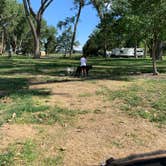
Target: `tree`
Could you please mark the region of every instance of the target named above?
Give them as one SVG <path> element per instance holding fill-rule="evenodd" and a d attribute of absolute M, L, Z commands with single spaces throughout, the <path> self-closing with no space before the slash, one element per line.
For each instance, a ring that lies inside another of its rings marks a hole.
<path fill-rule="evenodd" d="M 72 25 L 74 21 L 74 17 L 68 17 L 63 21 L 59 21 L 58 25 L 56 26 L 62 30 L 62 34 L 57 38 L 57 49 L 56 47 L 57 52 L 64 52 L 64 56 L 66 56 L 68 52 L 69 53 L 70 53 L 71 45 L 71 43 L 73 35 L 72 29 Z M 77 46 L 79 45 L 79 42 L 78 41 L 74 41 L 74 44 L 72 45 Z"/>
<path fill-rule="evenodd" d="M 77 15 L 76 13 L 76 18 L 74 24 L 74 28 L 72 37 L 71 41 L 70 52 L 69 55 L 70 53 L 70 57 L 73 52 L 73 47 L 75 40 L 77 28 L 80 16 L 82 9 L 85 4 L 85 1 L 84 3 L 85 0 L 74 0 L 74 4 L 75 6 L 78 10 Z"/>
<path fill-rule="evenodd" d="M 69 53 L 71 44 L 72 32 L 72 27 L 70 26 L 66 28 L 65 29 L 62 33 L 57 39 L 57 44 L 58 42 L 57 48 L 57 52 L 63 52 L 65 57 L 66 57 L 67 53 Z"/>
<path fill-rule="evenodd" d="M 153 74 L 156 75 L 158 74 L 156 62 L 157 58 L 161 56 L 162 41 L 166 39 L 165 33 L 166 19 L 165 15 L 166 9 L 166 1 L 164 0 L 153 0 L 149 1 L 139 0 L 123 0 L 109 1 L 107 4 L 106 1 L 96 0 L 91 0 L 95 7 L 101 20 L 101 23 L 104 23 L 100 29 L 100 34 L 102 30 L 106 40 L 108 37 L 107 29 L 108 25 L 107 24 L 112 20 L 107 20 L 106 18 L 108 14 L 113 14 L 117 25 L 117 29 L 119 29 L 119 35 L 116 36 L 121 40 L 121 43 L 124 42 L 123 45 L 127 45 L 134 46 L 135 48 L 135 54 L 136 52 L 136 48 L 140 42 L 145 41 L 148 45 L 149 49 L 151 53 L 153 65 Z M 116 32 L 112 25 L 110 28 L 112 28 L 112 32 Z M 108 4 L 110 4 L 110 11 L 107 5 Z"/>
<path fill-rule="evenodd" d="M 123 46 L 124 47 L 134 47 L 134 55 L 136 59 L 137 57 L 136 51 L 139 44 L 142 40 L 143 39 L 145 39 L 145 34 L 143 29 L 144 27 L 144 25 L 141 19 L 140 20 L 140 16 L 136 14 L 132 7 L 131 2 L 124 0 L 118 0 L 112 4 L 112 9 L 116 16 L 120 18 L 121 19 L 117 20 L 118 23 L 122 30 L 121 29 L 121 33 L 123 33 L 123 39 L 125 42 Z"/>
<path fill-rule="evenodd" d="M 122 32 L 122 28 L 121 26 L 122 24 L 120 19 L 117 19 L 113 13 L 107 13 L 98 25 L 94 32 L 90 35 L 88 40 L 84 47 L 83 48 L 83 52 L 89 54 L 89 53 L 95 55 L 101 54 L 105 56 L 105 58 L 107 54 L 106 51 L 118 46 L 122 46 L 121 45 L 124 41 L 124 36 Z"/>
<path fill-rule="evenodd" d="M 131 9 L 135 11 L 135 14 L 139 16 L 140 20 L 144 23 L 143 25 L 144 29 L 144 33 L 146 33 L 146 40 L 148 41 L 150 49 L 151 49 L 151 53 L 153 65 L 153 73 L 154 75 L 158 75 L 157 66 L 156 62 L 158 55 L 158 49 L 160 45 L 159 43 L 163 40 L 165 31 L 166 21 L 165 12 L 166 14 L 166 1 L 164 0 L 153 0 L 149 1 L 137 0 L 132 0 L 130 1 Z"/>
<path fill-rule="evenodd" d="M 89 38 L 83 47 L 83 54 L 89 56 L 99 55 L 98 54 L 99 49 L 100 51 L 100 43 L 101 39 L 100 41 L 101 38 L 99 38 L 99 34 L 100 32 L 97 28 L 89 37 Z"/>
<path fill-rule="evenodd" d="M 55 27 L 51 26 L 48 26 L 45 20 L 44 22 L 43 20 L 42 24 L 41 37 L 41 41 L 43 44 L 44 49 L 43 47 L 44 51 L 45 49 L 46 54 L 53 53 L 55 53 L 56 48 L 57 44 L 57 38 L 56 40 L 57 29 L 56 31 Z"/>
<path fill-rule="evenodd" d="M 41 29 L 41 25 L 42 17 L 44 13 L 47 8 L 53 1 L 54 0 L 41 0 L 41 4 L 36 14 L 31 5 L 31 4 L 30 0 L 23 0 L 24 7 L 25 11 L 26 17 L 30 26 L 32 34 L 33 34 L 34 44 L 34 58 L 39 58 L 40 56 L 40 45 Z"/>
<path fill-rule="evenodd" d="M 102 22 L 103 36 L 101 36 L 105 39 L 103 40 L 104 44 L 103 47 L 105 58 L 106 56 L 107 47 L 107 43 L 106 38 L 107 40 L 106 31 L 107 23 L 108 19 L 107 18 L 109 12 L 110 14 L 111 5 L 112 1 L 110 0 L 91 0 L 91 2 L 96 10 L 100 19 L 100 22 Z"/>
<path fill-rule="evenodd" d="M 1 0 L 0 3 L 0 17 L 4 11 L 5 7 L 5 0 Z"/>
<path fill-rule="evenodd" d="M 96 10 L 101 21 L 103 18 L 104 18 L 106 13 L 110 12 L 111 7 L 110 9 L 112 2 L 112 0 L 90 0 L 90 1 Z"/>
<path fill-rule="evenodd" d="M 57 25 L 57 26 L 61 31 L 62 29 L 62 33 L 58 38 L 58 46 L 57 50 L 61 52 L 65 52 L 64 53 L 66 57 L 67 53 L 70 53 L 71 49 L 71 41 L 73 40 L 71 40 L 73 36 L 72 28 L 73 22 L 74 24 L 75 18 L 73 17 L 66 17 L 64 21 L 59 21 Z"/>
<path fill-rule="evenodd" d="M 15 0 L 4 0 L 0 2 L 0 5 L 2 5 L 2 7 L 0 11 L 0 22 L 1 38 L 1 54 L 7 49 L 11 48 L 12 41 L 14 37 L 13 33 L 15 26 L 16 28 L 17 22 L 18 20 L 16 16 L 18 16 L 18 11 L 20 6 L 19 5 Z"/>
<path fill-rule="evenodd" d="M 24 12 L 24 8 L 22 4 L 18 4 L 17 13 L 17 17 L 13 20 L 15 20 L 15 23 L 11 25 L 13 26 L 11 33 L 10 31 L 10 39 L 12 47 L 14 53 L 21 51 L 22 47 L 22 42 L 27 39 L 27 33 L 29 36 L 28 32 L 29 34 L 30 29 L 27 22 L 25 21 L 25 17 L 23 13 Z"/>

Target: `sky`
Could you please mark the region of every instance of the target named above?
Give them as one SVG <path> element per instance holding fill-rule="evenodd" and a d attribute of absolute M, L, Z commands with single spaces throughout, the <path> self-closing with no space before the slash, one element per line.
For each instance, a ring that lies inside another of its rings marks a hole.
<path fill-rule="evenodd" d="M 97 13 L 94 8 L 90 5 L 85 7 L 84 7 L 81 14 L 80 19 L 78 26 L 76 40 L 78 40 L 80 42 L 80 46 L 76 49 L 81 49 L 82 47 L 88 39 L 88 36 L 92 33 L 99 21 L 99 18 L 97 17 Z M 47 21 L 48 25 L 52 25 L 56 27 L 58 22 L 61 20 L 63 20 L 67 17 L 72 16 L 75 11 L 70 9 L 73 7 L 73 0 L 54 0 L 51 4 L 46 10 L 43 17 Z M 40 0 L 31 0 L 31 1 L 33 8 L 33 9 L 37 10 L 39 8 L 40 4 Z M 21 2 L 22 2 L 22 0 L 18 0 Z"/>

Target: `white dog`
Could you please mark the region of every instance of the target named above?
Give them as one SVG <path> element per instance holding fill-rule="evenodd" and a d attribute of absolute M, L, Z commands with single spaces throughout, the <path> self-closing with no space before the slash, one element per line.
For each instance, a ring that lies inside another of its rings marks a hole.
<path fill-rule="evenodd" d="M 66 72 L 67 70 L 67 75 L 74 75 L 75 69 L 74 67 L 67 67 Z"/>

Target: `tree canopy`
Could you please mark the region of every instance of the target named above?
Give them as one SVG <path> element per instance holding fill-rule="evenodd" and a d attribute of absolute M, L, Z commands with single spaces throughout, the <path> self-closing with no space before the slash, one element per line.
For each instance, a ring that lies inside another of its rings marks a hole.
<path fill-rule="evenodd" d="M 57 28 L 48 25 L 46 20 L 42 17 L 45 11 L 54 0 L 42 0 L 37 11 L 34 10 L 30 0 L 23 0 L 21 4 L 16 0 L 0 0 L 0 35 L 1 39 L 0 46 L 0 52 L 1 54 L 6 51 L 11 50 L 16 53 L 21 52 L 34 54 L 34 57 L 40 57 L 40 50 L 45 50 L 47 54 L 63 49 L 72 55 L 74 45 L 78 45 L 77 36 L 76 34 L 82 8 L 87 5 L 91 4 L 98 14 L 100 21 L 96 28 L 89 37 L 83 48 L 84 54 L 91 55 L 91 54 L 96 55 L 102 54 L 106 55 L 106 51 L 118 47 L 134 47 L 135 49 L 141 45 L 148 49 L 153 61 L 153 73 L 156 74 L 158 73 L 156 66 L 156 60 L 162 57 L 162 53 L 163 43 L 166 39 L 166 32 L 165 28 L 166 24 L 166 0 L 150 0 L 152 1 L 137 0 L 73 0 L 73 6 L 74 12 L 73 16 L 68 16 L 63 21 L 59 21 Z M 58 28 L 62 28 L 62 32 L 59 35 L 57 29 Z"/>

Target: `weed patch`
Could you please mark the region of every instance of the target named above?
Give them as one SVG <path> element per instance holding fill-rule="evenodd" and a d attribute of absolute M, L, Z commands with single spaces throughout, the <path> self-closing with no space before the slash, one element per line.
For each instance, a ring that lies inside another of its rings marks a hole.
<path fill-rule="evenodd" d="M 16 143 L 14 144 L 9 146 L 7 150 L 8 151 L 2 154 L 0 154 L 0 165 L 6 165 L 4 166 L 13 165 L 28 165 L 32 163 L 33 163 L 38 156 L 38 153 L 36 149 L 36 145 L 34 144 L 32 140 L 29 140 L 25 141 L 25 143 Z"/>
<path fill-rule="evenodd" d="M 0 155 L 0 165 L 3 166 L 4 165 L 5 166 L 9 166 L 13 164 L 13 162 L 14 154 L 11 152 L 6 152 L 1 154 Z"/>
<path fill-rule="evenodd" d="M 63 160 L 64 156 L 63 152 L 60 152 L 57 154 L 58 155 L 53 158 L 47 158 L 43 160 L 43 164 L 45 165 L 52 166 L 53 165 L 58 166 L 62 166 L 63 164 Z"/>
<path fill-rule="evenodd" d="M 80 114 L 84 114 L 88 113 L 88 111 L 72 110 L 67 109 L 63 108 L 55 107 L 54 108 L 50 108 L 48 111 L 33 113 L 29 114 L 25 114 L 20 118 L 16 121 L 21 122 L 28 123 L 43 124 L 52 125 L 50 124 L 58 123 L 62 125 L 72 122 L 72 121 L 74 118 L 76 116 Z"/>
<path fill-rule="evenodd" d="M 2 104 L 0 106 L 0 123 L 1 125 L 7 121 L 16 120 L 22 116 L 22 114 L 28 113 L 41 112 L 46 110 L 50 108 L 48 107 L 50 106 L 44 105 L 38 101 L 33 99 L 33 95 L 29 94 L 23 94 L 18 93 L 11 95 L 8 98 L 8 102 L 7 100 L 4 104 L 3 100 L 1 100 Z M 13 114 L 15 114 L 15 117 L 13 117 Z M 12 119 L 13 118 L 15 119 Z"/>
<path fill-rule="evenodd" d="M 166 124 L 166 97 L 165 90 L 166 92 L 165 82 L 163 81 L 151 81 L 147 80 L 149 81 L 145 81 L 140 85 L 136 83 L 130 87 L 124 90 L 113 91 L 107 90 L 107 95 L 110 101 L 115 101 L 113 100 L 117 99 L 121 101 L 119 105 L 115 107 L 118 107 L 129 114 L 131 116 L 139 116 L 143 118 L 148 119 L 152 122 L 157 122 L 161 123 Z M 106 95 L 106 90 L 105 93 Z"/>

